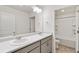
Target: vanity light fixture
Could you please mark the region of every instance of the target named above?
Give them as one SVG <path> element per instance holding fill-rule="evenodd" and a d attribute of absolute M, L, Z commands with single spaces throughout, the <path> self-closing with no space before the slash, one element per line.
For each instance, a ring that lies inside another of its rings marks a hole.
<path fill-rule="evenodd" d="M 40 13 L 42 12 L 42 9 L 36 6 L 34 6 L 32 7 L 33 11 L 33 12 Z"/>
<path fill-rule="evenodd" d="M 36 13 L 41 13 L 43 11 L 40 9 L 36 11 L 38 12 Z"/>

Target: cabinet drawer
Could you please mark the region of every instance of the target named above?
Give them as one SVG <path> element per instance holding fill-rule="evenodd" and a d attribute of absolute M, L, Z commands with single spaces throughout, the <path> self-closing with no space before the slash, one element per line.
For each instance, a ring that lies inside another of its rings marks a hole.
<path fill-rule="evenodd" d="M 38 47 L 36 48 L 30 52 L 28 53 L 40 53 L 40 47 Z"/>
<path fill-rule="evenodd" d="M 52 51 L 52 40 L 50 36 L 49 39 L 47 41 L 42 44 L 41 45 L 41 53 L 51 53 Z"/>
<path fill-rule="evenodd" d="M 48 45 L 47 47 L 48 42 L 45 42 L 45 43 L 41 45 L 41 53 L 48 53 Z"/>
<path fill-rule="evenodd" d="M 51 38 L 48 42 L 48 52 L 51 53 L 52 51 L 52 40 Z"/>
<path fill-rule="evenodd" d="M 15 53 L 27 53 L 32 50 L 36 47 L 40 46 L 40 42 L 36 42 L 28 46 L 16 51 Z"/>
<path fill-rule="evenodd" d="M 41 44 L 42 44 L 50 39 L 52 39 L 52 36 L 50 36 L 41 40 Z"/>

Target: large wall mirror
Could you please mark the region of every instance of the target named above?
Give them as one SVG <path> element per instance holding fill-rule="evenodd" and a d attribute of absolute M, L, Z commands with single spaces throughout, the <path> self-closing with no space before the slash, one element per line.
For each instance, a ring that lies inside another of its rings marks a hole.
<path fill-rule="evenodd" d="M 4 37 L 9 36 L 16 34 L 14 35 L 24 34 L 28 33 L 35 32 L 35 16 L 34 15 L 30 16 L 30 14 L 33 14 L 32 9 L 29 7 L 27 5 L 25 9 L 25 6 L 18 6 L 14 5 L 16 6 L 0 6 L 0 37 Z"/>

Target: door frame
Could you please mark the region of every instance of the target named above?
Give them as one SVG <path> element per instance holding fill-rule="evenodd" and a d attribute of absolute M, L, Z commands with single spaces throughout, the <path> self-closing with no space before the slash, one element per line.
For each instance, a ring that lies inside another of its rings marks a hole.
<path fill-rule="evenodd" d="M 34 20 L 34 23 L 35 21 L 35 16 L 34 16 L 30 17 L 29 23 L 30 27 L 30 29 L 29 27 L 31 33 L 32 31 L 31 26 L 32 28 L 31 24 L 32 26 L 31 21 L 32 20 Z M 34 24 L 34 32 L 35 30 L 35 23 Z"/>
<path fill-rule="evenodd" d="M 78 24 L 79 20 L 78 20 L 79 8 L 76 7 L 76 41 L 75 44 L 76 42 L 76 46 L 75 49 L 77 54 L 78 50 L 78 45 L 79 43 L 78 41 L 79 37 L 78 39 L 79 33 L 78 35 L 77 31 L 79 31 L 79 25 Z"/>
<path fill-rule="evenodd" d="M 79 34 L 78 35 L 77 31 L 79 31 L 79 24 L 78 26 L 79 18 L 78 19 L 79 11 L 79 5 L 77 9 L 77 6 L 75 6 L 76 10 L 75 8 L 75 14 L 76 26 L 76 32 L 74 33 L 76 33 L 75 44 L 75 52 L 77 53 L 79 50 L 78 51 L 79 46 L 78 48 L 79 41 L 78 43 L 79 36 L 78 38 Z M 55 25 L 54 29 L 55 27 L 54 31 L 55 29 L 55 33 L 56 32 L 55 28 L 56 29 L 56 26 L 55 26 L 56 24 L 56 17 L 54 23 L 55 21 L 55 23 L 54 27 Z M 56 40 L 56 33 L 55 34 L 55 42 Z M 55 46 L 55 53 L 56 51 L 56 45 Z M 54 43 L 56 44 L 56 42 Z M 55 10 L 55 12 L 56 12 L 56 11 Z"/>

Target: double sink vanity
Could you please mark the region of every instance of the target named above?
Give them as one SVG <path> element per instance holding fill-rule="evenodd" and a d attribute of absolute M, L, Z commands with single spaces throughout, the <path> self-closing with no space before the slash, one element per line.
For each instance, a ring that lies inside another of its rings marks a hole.
<path fill-rule="evenodd" d="M 11 38 L 6 41 L 4 41 L 0 42 L 0 53 L 52 53 L 52 41 L 53 43 L 52 34 L 50 33 L 32 33 L 28 35 L 24 34 L 26 35 L 13 36 L 15 37 L 9 37 Z"/>

